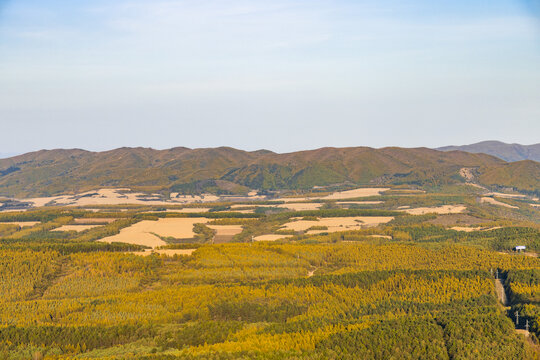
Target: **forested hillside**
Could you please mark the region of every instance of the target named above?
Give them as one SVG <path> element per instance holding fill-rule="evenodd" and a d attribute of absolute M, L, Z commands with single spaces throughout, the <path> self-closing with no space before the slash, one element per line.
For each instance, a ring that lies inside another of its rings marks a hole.
<path fill-rule="evenodd" d="M 303 189 L 345 182 L 355 184 L 409 184 L 435 186 L 464 182 L 458 171 L 463 167 L 478 169 L 480 183 L 510 187 L 522 190 L 533 191 L 540 188 L 539 164 L 535 162 L 509 164 L 490 156 L 482 154 L 471 154 L 457 151 L 443 152 L 422 148 L 413 149 L 393 148 L 374 149 L 363 147 L 351 148 L 328 148 L 284 154 L 277 154 L 267 151 L 247 152 L 230 148 L 198 149 L 177 148 L 166 150 L 156 150 L 145 148 L 124 148 L 99 153 L 80 150 L 56 150 L 35 152 L 7 159 L 0 160 L 0 195 L 16 197 L 45 196 L 94 190 L 103 187 L 130 188 L 147 192 L 179 192 L 188 194 L 206 192 L 229 194 L 241 194 L 250 190 Z"/>

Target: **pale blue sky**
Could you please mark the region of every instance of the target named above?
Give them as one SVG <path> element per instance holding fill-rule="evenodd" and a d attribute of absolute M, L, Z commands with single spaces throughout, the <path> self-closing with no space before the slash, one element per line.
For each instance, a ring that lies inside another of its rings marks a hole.
<path fill-rule="evenodd" d="M 468 143 L 490 139 L 529 144 L 540 142 L 540 16 L 537 0 L 464 0 L 443 2 L 430 0 L 306 0 L 244 1 L 238 0 L 98 1 L 0 0 L 0 153 L 24 152 L 44 148 L 80 148 L 100 150 L 126 146 L 148 146 L 156 148 L 230 146 L 250 150 L 264 148 L 281 152 L 329 146 L 437 146 Z"/>

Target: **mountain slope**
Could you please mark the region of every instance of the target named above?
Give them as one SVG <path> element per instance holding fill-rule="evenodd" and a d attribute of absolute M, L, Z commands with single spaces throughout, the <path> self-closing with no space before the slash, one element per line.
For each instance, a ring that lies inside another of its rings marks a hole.
<path fill-rule="evenodd" d="M 479 181 L 484 184 L 490 186 L 500 186 L 511 187 L 533 193 L 537 196 L 540 196 L 540 163 L 528 160 L 518 162 L 506 163 L 495 166 L 487 167 L 483 168 L 479 177 Z"/>
<path fill-rule="evenodd" d="M 41 151 L 26 154 L 8 159 L 0 160 L 0 194 L 15 196 L 53 195 L 61 193 L 73 193 L 95 189 L 101 187 L 131 187 L 146 191 L 157 191 L 169 188 L 172 184 L 219 178 L 228 168 L 241 166 L 266 153 L 252 153 L 224 147 L 212 149 L 198 149 L 176 148 L 165 150 L 157 150 L 145 148 L 124 148 L 103 152 L 91 152 L 77 149 Z"/>
<path fill-rule="evenodd" d="M 93 190 L 104 187 L 129 188 L 140 191 L 195 193 L 207 191 L 223 193 L 245 193 L 249 188 L 265 190 L 284 189 L 309 189 L 316 185 L 320 186 L 346 182 L 358 184 L 400 184 L 435 185 L 464 182 L 458 171 L 464 167 L 477 169 L 480 181 L 492 185 L 510 186 L 529 191 L 539 188 L 538 163 L 532 162 L 523 165 L 519 163 L 509 164 L 492 156 L 455 151 L 443 152 L 424 148 L 408 149 L 392 147 L 379 149 L 365 147 L 343 148 L 326 148 L 282 154 L 265 151 L 248 152 L 225 147 L 206 149 L 179 148 L 157 150 L 145 148 L 124 148 L 103 152 L 91 152 L 79 149 L 40 151 L 0 160 L 0 195 L 16 197 L 47 196 Z"/>
<path fill-rule="evenodd" d="M 450 181 L 450 177 L 457 174 L 460 168 L 465 166 L 474 167 L 504 163 L 493 157 L 482 154 L 471 154 L 460 152 L 453 152 L 445 153 L 424 148 L 411 149 L 395 148 L 374 149 L 365 147 L 354 148 L 328 148 L 284 154 L 273 154 L 262 158 L 246 167 L 233 169 L 225 175 L 224 179 L 254 188 L 307 188 L 317 185 L 325 185 L 347 181 L 361 184 L 372 183 L 413 183 L 419 185 Z"/>
<path fill-rule="evenodd" d="M 497 141 L 485 141 L 479 143 L 461 146 L 448 146 L 435 149 L 442 151 L 449 151 L 458 150 L 473 153 L 483 153 L 495 156 L 503 160 L 510 162 L 525 160 L 531 160 L 540 162 L 540 144 L 531 145 L 509 144 Z"/>

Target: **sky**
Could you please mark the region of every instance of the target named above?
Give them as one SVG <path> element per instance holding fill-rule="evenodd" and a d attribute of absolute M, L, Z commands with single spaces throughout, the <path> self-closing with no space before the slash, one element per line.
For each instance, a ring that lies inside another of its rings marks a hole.
<path fill-rule="evenodd" d="M 285 152 L 329 146 L 373 146 L 434 147 L 497 140 L 527 144 L 540 143 L 540 0 L 464 0 L 444 1 L 422 0 L 157 0 L 153 1 L 119 0 L 0 0 L 0 155 L 56 148 L 81 148 L 98 151 L 125 146 L 141 146 L 161 149 L 184 145 L 190 148 L 228 146 L 248 150 L 266 149 Z"/>

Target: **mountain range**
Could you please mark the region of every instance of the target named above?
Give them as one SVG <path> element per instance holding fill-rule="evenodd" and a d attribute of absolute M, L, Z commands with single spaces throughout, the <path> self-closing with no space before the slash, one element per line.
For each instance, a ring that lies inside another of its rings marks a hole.
<path fill-rule="evenodd" d="M 508 162 L 511 162 L 525 160 L 531 160 L 540 162 L 540 144 L 529 145 L 513 144 L 509 144 L 498 141 L 486 141 L 473 144 L 460 146 L 449 146 L 438 148 L 435 150 L 446 151 L 455 151 L 453 150 L 465 151 L 471 153 L 482 153 L 492 155 Z"/>
<path fill-rule="evenodd" d="M 494 156 L 457 151 L 440 151 L 424 148 L 403 148 L 391 147 L 379 149 L 364 147 L 338 148 L 326 148 L 282 154 L 264 150 L 250 152 L 226 147 L 197 149 L 178 147 L 166 150 L 156 150 L 148 148 L 123 148 L 102 152 L 92 152 L 78 149 L 43 150 L 0 160 L 0 195 L 10 197 L 48 196 L 83 192 L 104 187 L 129 188 L 143 192 L 216 193 L 244 193 L 252 189 L 263 190 L 302 189 L 307 190 L 317 186 L 345 183 L 364 185 L 405 184 L 424 186 L 458 183 L 466 181 L 458 173 L 464 167 L 475 169 L 476 181 L 482 185 L 509 187 L 528 192 L 537 192 L 540 187 L 540 163 L 528 160 L 515 162 L 506 162 Z"/>

